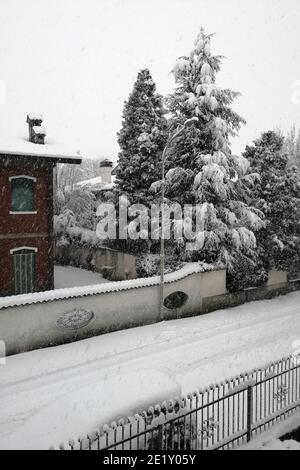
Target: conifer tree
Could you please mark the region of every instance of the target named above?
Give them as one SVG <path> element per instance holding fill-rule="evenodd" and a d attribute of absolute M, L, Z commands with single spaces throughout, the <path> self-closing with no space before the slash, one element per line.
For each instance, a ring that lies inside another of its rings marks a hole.
<path fill-rule="evenodd" d="M 162 97 L 156 93 L 156 86 L 147 68 L 139 72 L 132 92 L 124 107 L 122 128 L 118 135 L 118 140 L 121 150 L 119 154 L 119 158 L 116 181 L 118 193 L 126 195 L 133 204 L 140 203 L 149 204 L 149 189 L 152 183 L 160 177 L 161 165 L 161 158 L 166 136 L 166 121 L 162 101 Z"/>
<path fill-rule="evenodd" d="M 197 205 L 201 212 L 202 226 L 195 235 L 196 250 L 186 251 L 187 239 L 180 240 L 180 247 L 177 252 L 186 259 L 224 263 L 231 274 L 235 271 L 237 262 L 243 259 L 246 264 L 255 266 L 256 253 L 255 255 L 256 241 L 253 230 L 259 230 L 263 225 L 260 211 L 248 205 L 250 186 L 254 184 L 257 175 L 246 174 L 249 165 L 246 159 L 232 155 L 230 148 L 229 138 L 236 134 L 244 120 L 230 107 L 239 93 L 218 87 L 215 76 L 220 69 L 222 57 L 211 55 L 211 43 L 212 35 L 206 35 L 202 28 L 190 55 L 179 58 L 173 71 L 175 76 L 176 88 L 173 94 L 169 96 L 168 103 L 171 114 L 171 128 L 179 129 L 189 120 L 193 119 L 193 124 L 185 128 L 173 142 L 167 158 L 166 192 L 169 202 L 192 203 Z M 161 183 L 157 182 L 152 187 L 152 191 L 159 191 Z"/>
<path fill-rule="evenodd" d="M 272 131 L 262 134 L 261 138 L 255 141 L 253 146 L 247 146 L 243 156 L 250 161 L 252 171 L 258 172 L 261 177 L 253 189 L 253 205 L 265 214 L 266 222 L 266 227 L 257 234 L 257 240 L 264 266 L 268 270 L 274 268 L 290 269 L 294 266 L 299 265 L 300 245 L 300 172 L 295 166 L 287 167 L 288 155 L 283 151 L 284 138 Z"/>
<path fill-rule="evenodd" d="M 211 54 L 211 41 L 213 34 L 205 35 L 204 29 L 201 29 L 190 55 L 181 57 L 176 62 L 173 72 L 176 84 L 176 89 L 168 98 L 169 109 L 172 115 L 172 122 L 174 129 L 190 118 L 197 117 L 197 123 L 180 135 L 176 142 L 176 146 L 172 155 L 171 164 L 194 170 L 197 166 L 197 160 L 200 152 L 208 154 L 218 150 L 230 153 L 228 138 L 236 135 L 241 125 L 245 123 L 244 119 L 235 112 L 231 106 L 240 93 L 227 89 L 221 89 L 216 82 L 216 75 L 220 70 L 223 57 Z"/>

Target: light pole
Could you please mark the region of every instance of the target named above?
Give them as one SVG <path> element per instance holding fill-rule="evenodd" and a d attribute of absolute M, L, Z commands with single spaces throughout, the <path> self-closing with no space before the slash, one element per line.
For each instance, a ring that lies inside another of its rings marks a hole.
<path fill-rule="evenodd" d="M 159 306 L 159 312 L 158 321 L 162 321 L 164 318 L 163 312 L 164 304 L 164 279 L 165 257 L 164 229 L 164 209 L 165 187 L 165 158 L 170 145 L 181 133 L 184 130 L 198 120 L 198 118 L 194 117 L 193 118 L 186 120 L 182 126 L 172 135 L 168 139 L 162 154 L 162 172 L 161 201 L 161 234 L 160 257 L 160 292 L 159 297 L 160 301 Z"/>

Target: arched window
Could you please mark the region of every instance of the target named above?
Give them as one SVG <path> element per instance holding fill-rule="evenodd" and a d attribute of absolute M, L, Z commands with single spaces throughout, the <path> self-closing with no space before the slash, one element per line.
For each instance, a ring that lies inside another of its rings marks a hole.
<path fill-rule="evenodd" d="M 37 249 L 32 247 L 20 247 L 9 251 L 12 255 L 13 267 L 13 281 L 14 291 L 15 295 L 30 293 L 35 291 L 36 273 L 36 257 Z"/>
<path fill-rule="evenodd" d="M 11 189 L 12 198 L 11 213 L 35 213 L 34 202 L 34 185 L 36 182 L 36 178 L 31 177 L 23 175 L 17 176 L 10 177 Z"/>

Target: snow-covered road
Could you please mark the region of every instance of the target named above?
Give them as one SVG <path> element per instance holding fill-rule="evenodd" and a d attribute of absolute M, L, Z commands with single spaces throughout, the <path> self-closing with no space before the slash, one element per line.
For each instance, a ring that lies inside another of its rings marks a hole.
<path fill-rule="evenodd" d="M 157 324 L 113 333 L 75 343 L 9 357 L 5 366 L 0 366 L 0 449 L 15 448 L 46 448 L 96 429 L 104 423 L 121 416 L 131 414 L 155 402 L 200 388 L 294 352 L 293 343 L 300 340 L 300 291 L 282 297 L 243 305 L 235 308 L 218 311 L 207 315 Z"/>

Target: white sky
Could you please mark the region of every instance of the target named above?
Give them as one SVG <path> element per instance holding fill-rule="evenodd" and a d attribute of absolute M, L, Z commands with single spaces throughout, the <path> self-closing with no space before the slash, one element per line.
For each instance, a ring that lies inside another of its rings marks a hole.
<path fill-rule="evenodd" d="M 27 112 L 38 112 L 44 115 L 48 139 L 66 143 L 73 149 L 89 156 L 107 156 L 116 161 L 118 150 L 116 134 L 120 128 L 123 105 L 131 90 L 139 69 L 149 67 L 160 93 L 165 94 L 172 91 L 174 81 L 170 72 L 177 57 L 189 53 L 201 25 L 209 32 L 217 33 L 213 43 L 213 52 L 225 55 L 226 59 L 217 83 L 241 92 L 242 96 L 234 107 L 248 122 L 233 143 L 233 151 L 239 152 L 263 131 L 279 126 L 286 130 L 294 123 L 300 127 L 300 99 L 293 101 L 293 86 L 300 88 L 300 0 L 25 0 L 0 0 L 0 140 L 28 134 L 25 120 Z"/>

